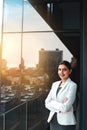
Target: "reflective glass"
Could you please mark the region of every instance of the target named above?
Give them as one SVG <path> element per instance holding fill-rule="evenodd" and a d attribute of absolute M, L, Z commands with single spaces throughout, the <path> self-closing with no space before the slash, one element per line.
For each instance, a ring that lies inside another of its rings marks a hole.
<path fill-rule="evenodd" d="M 0 130 L 3 130 L 3 122 L 4 124 L 3 115 L 2 117 L 0 112 Z"/>
<path fill-rule="evenodd" d="M 24 17 L 23 21 L 24 19 L 23 24 L 23 31 L 27 32 L 26 31 L 28 32 L 31 31 L 52 31 L 52 29 L 50 27 L 46 22 L 40 15 L 36 9 L 31 5 L 32 4 L 27 1 L 25 1 L 24 4 Z"/>
<path fill-rule="evenodd" d="M 22 0 L 4 0 L 4 7 L 3 16 L 4 14 L 3 19 L 3 31 L 6 32 L 20 32 L 22 28 L 22 21 L 21 23 L 22 19 Z"/>
<path fill-rule="evenodd" d="M 65 18 L 66 13 L 60 13 L 65 10 L 61 6 L 57 5 L 57 9 L 55 3 L 50 3 L 42 5 L 42 3 L 35 4 L 30 1 L 24 0 L 3 0 L 3 14 L 1 28 L 1 34 L 2 48 L 2 53 L 0 56 L 0 66 L 1 64 L 0 73 L 0 81 L 1 79 L 0 86 L 0 111 L 3 115 L 3 121 L 1 116 L 0 119 L 0 128 L 7 130 L 13 129 L 11 130 L 17 130 L 21 129 L 22 130 L 29 129 L 34 130 L 32 129 L 39 130 L 47 130 L 47 120 L 48 112 L 45 108 L 44 103 L 46 97 L 50 89 L 52 82 L 58 79 L 57 70 L 57 66 L 59 62 L 63 59 L 71 61 L 72 56 L 73 56 L 70 52 L 64 45 L 58 36 L 59 34 L 58 29 L 66 28 L 68 24 L 66 20 L 63 24 L 61 20 L 60 14 L 63 14 L 61 18 Z M 53 17 L 53 15 L 56 16 L 58 17 Z M 1 128 L 4 126 L 6 128 Z M 78 25 L 78 18 L 77 23 Z M 58 13 L 58 15 L 55 14 Z"/>
<path fill-rule="evenodd" d="M 6 119 L 5 126 L 5 130 L 13 129 L 14 130 L 24 130 L 26 127 L 26 104 L 23 104 L 22 106 L 22 104 L 16 108 L 14 108 L 14 109 L 9 111 L 9 112 L 6 113 Z"/>

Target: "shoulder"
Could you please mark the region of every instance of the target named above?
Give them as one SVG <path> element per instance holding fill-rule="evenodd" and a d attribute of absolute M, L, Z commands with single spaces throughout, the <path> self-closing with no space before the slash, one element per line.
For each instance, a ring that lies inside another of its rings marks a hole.
<path fill-rule="evenodd" d="M 67 81 L 69 84 L 76 85 L 77 87 L 77 85 L 74 81 L 69 78 Z"/>
<path fill-rule="evenodd" d="M 73 81 L 70 79 L 70 83 L 75 86 L 77 86 L 77 84 Z"/>
<path fill-rule="evenodd" d="M 62 81 L 58 80 L 60 81 L 56 81 L 51 84 L 53 85 L 58 84 Z"/>
<path fill-rule="evenodd" d="M 73 87 L 73 89 L 77 89 L 77 84 L 73 81 L 70 79 L 68 85 L 72 87 L 71 88 Z"/>
<path fill-rule="evenodd" d="M 52 88 L 56 87 L 57 86 L 58 88 L 58 84 L 59 85 L 61 81 L 56 81 L 52 83 Z"/>

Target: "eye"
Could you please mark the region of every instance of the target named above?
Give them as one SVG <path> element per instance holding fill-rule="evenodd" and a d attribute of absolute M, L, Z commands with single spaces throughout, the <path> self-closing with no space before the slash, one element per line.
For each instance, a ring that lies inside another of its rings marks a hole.
<path fill-rule="evenodd" d="M 61 71 L 61 68 L 58 68 L 58 71 Z"/>
<path fill-rule="evenodd" d="M 65 69 L 64 67 L 63 71 L 67 71 L 66 67 Z"/>

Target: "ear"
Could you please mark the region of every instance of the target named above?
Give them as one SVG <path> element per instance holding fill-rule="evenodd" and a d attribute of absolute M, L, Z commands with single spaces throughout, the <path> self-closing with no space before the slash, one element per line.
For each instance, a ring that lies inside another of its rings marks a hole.
<path fill-rule="evenodd" d="M 70 75 L 72 73 L 72 69 L 70 69 Z"/>

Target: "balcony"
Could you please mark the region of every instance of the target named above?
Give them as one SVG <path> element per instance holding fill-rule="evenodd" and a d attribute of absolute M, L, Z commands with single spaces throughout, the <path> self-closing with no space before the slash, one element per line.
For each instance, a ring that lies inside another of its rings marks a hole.
<path fill-rule="evenodd" d="M 46 94 L 41 94 L 43 93 L 39 94 L 38 95 L 38 96 L 33 97 L 35 98 L 29 99 L 29 97 L 22 97 L 21 102 L 17 104 L 18 101 L 17 100 L 14 102 L 7 102 L 5 101 L 9 99 L 3 98 L 5 99 L 0 102 L 4 105 L 0 106 L 1 110 L 0 119 L 0 130 L 20 130 L 18 129 L 23 130 L 37 130 L 35 129 L 42 130 L 47 129 L 48 125 L 46 121 L 48 114 L 48 110 L 47 112 L 44 106 L 44 101 L 46 97 Z"/>

